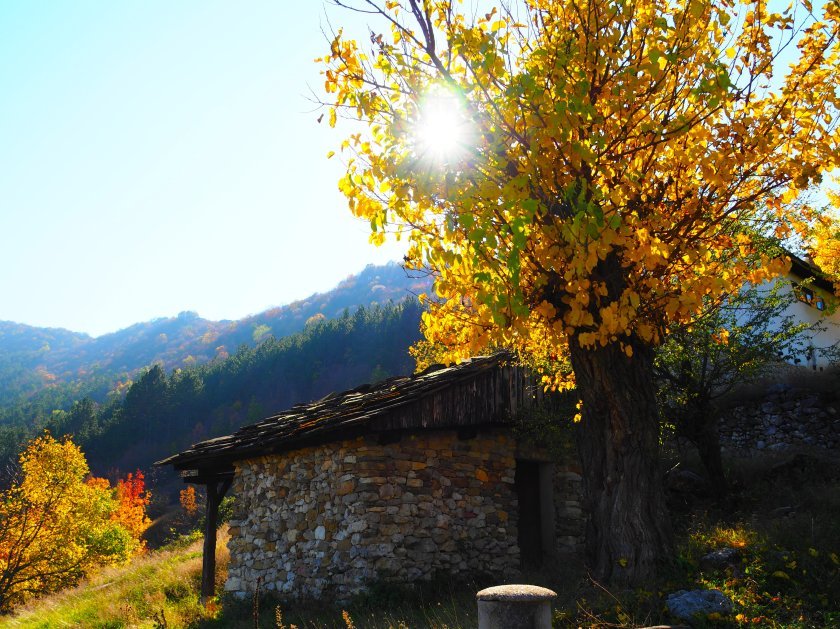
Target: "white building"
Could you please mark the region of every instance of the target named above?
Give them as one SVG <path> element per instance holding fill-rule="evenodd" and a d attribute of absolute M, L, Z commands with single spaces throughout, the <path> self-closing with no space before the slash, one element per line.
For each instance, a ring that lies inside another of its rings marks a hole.
<path fill-rule="evenodd" d="M 819 269 L 807 261 L 790 254 L 792 265 L 789 273 L 790 287 L 797 299 L 785 310 L 784 315 L 792 315 L 796 321 L 815 326 L 806 333 L 809 338 L 808 346 L 800 355 L 793 358 L 796 363 L 820 371 L 830 364 L 827 350 L 833 348 L 840 351 L 840 307 L 831 312 L 830 304 L 838 299 L 834 295 L 832 282 L 820 273 Z"/>

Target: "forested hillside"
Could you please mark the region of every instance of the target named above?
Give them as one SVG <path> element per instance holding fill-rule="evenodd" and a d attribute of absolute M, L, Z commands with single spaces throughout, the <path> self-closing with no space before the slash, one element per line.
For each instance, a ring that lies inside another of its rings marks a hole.
<path fill-rule="evenodd" d="M 231 432 L 243 424 L 257 420 L 299 402 L 310 401 L 330 393 L 394 375 L 411 373 L 414 363 L 407 348 L 419 339 L 420 305 L 415 299 L 346 311 L 335 320 L 312 316 L 302 332 L 281 338 L 264 337 L 254 346 L 243 346 L 229 356 L 168 371 L 157 364 L 143 371 L 125 391 L 125 395 L 112 395 L 101 402 L 88 397 L 76 401 L 68 411 L 58 410 L 39 416 L 37 421 L 7 424 L 0 436 L 0 457 L 6 461 L 15 455 L 22 440 L 45 428 L 57 435 L 71 434 L 87 454 L 93 473 L 104 474 L 147 467 L 155 460 L 179 450 L 199 440 Z"/>
<path fill-rule="evenodd" d="M 67 330 L 38 328 L 11 322 L 0 322 L 0 408 L 6 408 L 27 400 L 34 401 L 43 390 L 67 387 L 65 397 L 72 401 L 82 393 L 99 400 L 120 381 L 128 380 L 139 369 L 157 362 L 165 369 L 191 366 L 233 354 L 243 344 L 254 344 L 272 335 L 277 338 L 301 331 L 312 317 L 329 319 L 340 316 L 345 309 L 352 311 L 359 307 L 396 301 L 428 289 L 428 278 L 410 276 L 397 263 L 382 266 L 370 265 L 357 275 L 349 277 L 328 293 L 319 294 L 236 321 L 209 321 L 192 312 L 184 312 L 175 317 L 158 319 L 133 325 L 120 331 L 95 338 Z M 51 394 L 47 407 L 55 402 L 56 394 Z"/>
<path fill-rule="evenodd" d="M 244 345 L 254 347 L 272 337 L 278 339 L 303 330 L 307 324 L 338 317 L 346 310 L 352 313 L 357 307 L 395 302 L 428 289 L 428 278 L 411 276 L 395 263 L 383 266 L 370 265 L 357 275 L 348 277 L 332 290 L 237 321 L 208 321 L 188 312 L 172 317 L 137 324 L 115 333 L 93 338 L 87 335 L 60 329 L 37 328 L 17 323 L 0 322 L 0 457 L 5 457 L 28 435 L 44 426 L 56 426 L 77 400 L 87 399 L 105 408 L 122 399 L 141 370 L 157 363 L 165 373 L 175 369 L 186 369 L 213 361 L 223 361 Z"/>

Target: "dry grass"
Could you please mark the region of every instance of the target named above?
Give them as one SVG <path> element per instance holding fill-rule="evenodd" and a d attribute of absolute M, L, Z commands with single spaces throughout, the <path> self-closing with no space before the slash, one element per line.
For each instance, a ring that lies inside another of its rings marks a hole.
<path fill-rule="evenodd" d="M 198 601 L 198 591 L 200 583 L 202 542 L 200 537 L 193 537 L 138 558 L 125 566 L 107 568 L 91 576 L 77 586 L 37 600 L 19 609 L 15 614 L 0 619 L 0 626 L 28 628 L 65 627 L 98 627 L 102 628 L 139 627 L 183 627 L 193 625 L 216 614 L 216 610 L 204 608 Z M 218 565 L 217 578 L 221 581 L 226 571 L 228 556 L 226 544 L 228 538 L 226 528 L 220 531 L 217 548 Z"/>

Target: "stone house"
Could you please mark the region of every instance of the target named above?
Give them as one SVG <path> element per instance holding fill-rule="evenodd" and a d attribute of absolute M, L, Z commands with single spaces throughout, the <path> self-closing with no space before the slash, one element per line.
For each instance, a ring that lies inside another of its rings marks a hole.
<path fill-rule="evenodd" d="M 512 420 L 547 402 L 538 383 L 523 369 L 498 356 L 476 358 L 453 367 L 432 369 L 407 377 L 393 378 L 295 407 L 226 436 L 205 441 L 159 463 L 174 466 L 186 482 L 208 485 L 208 507 L 202 595 L 213 595 L 216 506 L 229 486 L 235 498 L 229 546 L 231 556 L 225 589 L 242 597 L 253 591 L 259 579 L 260 588 L 294 598 L 348 597 L 375 581 L 414 582 L 443 574 L 453 577 L 486 574 L 502 579 L 516 576 L 522 567 L 539 564 L 544 558 L 579 549 L 583 535 L 578 464 L 518 438 Z"/>

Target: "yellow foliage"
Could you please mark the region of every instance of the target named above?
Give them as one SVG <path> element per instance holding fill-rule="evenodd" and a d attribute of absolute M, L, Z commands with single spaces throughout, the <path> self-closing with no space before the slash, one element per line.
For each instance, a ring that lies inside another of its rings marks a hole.
<path fill-rule="evenodd" d="M 113 491 L 102 478 L 86 482 L 88 465 L 80 449 L 68 439 L 58 441 L 46 434 L 29 443 L 20 456 L 20 479 L 0 495 L 0 611 L 6 610 L 34 595 L 56 589 L 74 582 L 96 565 L 126 561 L 138 544 L 125 529 L 111 518 L 119 506 Z"/>
<path fill-rule="evenodd" d="M 837 209 L 832 212 L 828 212 L 820 218 L 812 238 L 811 254 L 814 262 L 834 283 L 836 296 L 840 296 L 840 217 L 837 213 Z M 840 208 L 840 196 L 833 194 L 829 196 L 834 203 L 835 208 Z"/>
<path fill-rule="evenodd" d="M 838 163 L 836 112 L 840 104 L 839 3 L 825 3 L 821 15 L 798 10 L 799 0 L 780 13 L 768 13 L 762 0 L 673 2 L 666 0 L 530 0 L 505 11 L 476 16 L 452 2 L 411 3 L 418 25 L 400 3 L 385 2 L 380 11 L 389 18 L 393 42 L 375 37 L 369 54 L 340 31 L 323 60 L 331 123 L 345 110 L 365 124 L 341 145 L 351 156 L 339 186 L 354 213 L 369 220 L 377 244 L 390 226 L 409 238 L 408 266 L 433 269 L 437 278 L 424 333 L 441 358 L 452 362 L 492 347 L 507 347 L 537 361 L 565 355 L 570 346 L 590 350 L 616 343 L 631 361 L 640 347 L 658 344 L 669 322 L 689 323 L 709 301 L 785 271 L 787 260 L 762 254 L 769 237 L 807 238 L 819 213 L 798 200 Z M 443 159 L 425 154 L 416 132 L 426 94 L 448 93 L 463 113 L 459 147 Z M 798 51 L 787 68 L 780 68 L 780 50 Z M 559 371 L 547 378 L 553 387 L 568 381 Z"/>

